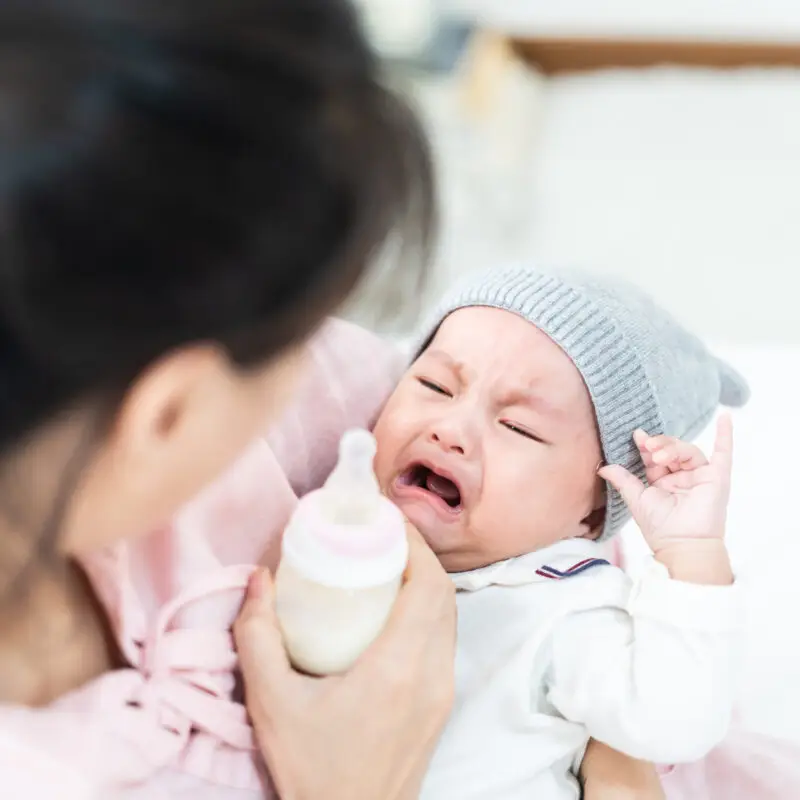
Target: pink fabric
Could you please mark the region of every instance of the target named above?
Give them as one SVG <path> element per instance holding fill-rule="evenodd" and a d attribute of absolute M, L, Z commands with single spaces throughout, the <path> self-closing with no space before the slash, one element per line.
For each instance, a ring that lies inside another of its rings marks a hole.
<path fill-rule="evenodd" d="M 331 320 L 312 341 L 313 367 L 293 406 L 266 439 L 255 443 L 236 465 L 177 515 L 169 525 L 145 538 L 100 552 L 85 561 L 86 570 L 107 612 L 130 668 L 107 674 L 41 710 L 7 706 L 0 708 L 0 783 L 2 796 L 75 800 L 116 797 L 157 799 L 183 797 L 201 800 L 260 798 L 271 794 L 268 780 L 260 767 L 244 707 L 233 698 L 237 660 L 230 632 L 254 563 L 275 563 L 280 535 L 299 496 L 318 485 L 334 465 L 339 437 L 350 426 L 370 426 L 403 369 L 403 359 L 391 346 L 353 325 Z"/>
<path fill-rule="evenodd" d="M 662 783 L 668 800 L 777 800 L 800 797 L 800 747 L 769 737 L 733 729 L 725 741 L 700 762 L 662 769 Z"/>
<path fill-rule="evenodd" d="M 659 766 L 659 772 L 667 800 L 778 800 L 800 797 L 800 747 L 791 743 L 743 730 L 735 724 L 725 741 L 702 760 L 695 763 Z M 625 564 L 622 548 L 618 537 L 609 543 L 609 560 L 619 565 Z"/>

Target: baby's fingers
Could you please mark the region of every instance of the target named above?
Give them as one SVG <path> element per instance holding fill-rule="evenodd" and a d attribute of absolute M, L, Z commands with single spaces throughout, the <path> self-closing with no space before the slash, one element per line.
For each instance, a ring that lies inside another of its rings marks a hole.
<path fill-rule="evenodd" d="M 730 477 L 732 468 L 733 448 L 733 425 L 730 413 L 724 413 L 718 418 L 716 437 L 711 463 L 723 474 L 727 477 Z"/>
<path fill-rule="evenodd" d="M 654 464 L 653 457 L 651 452 L 647 446 L 648 442 L 654 441 L 662 437 L 652 437 L 642 429 L 638 429 L 633 433 L 633 438 L 637 447 L 646 470 L 646 477 L 648 482 L 652 485 L 669 473 L 668 469 L 662 465 Z"/>
<path fill-rule="evenodd" d="M 634 514 L 641 498 L 646 489 L 645 485 L 635 476 L 623 467 L 619 465 L 609 465 L 602 468 L 598 471 L 598 475 L 612 485 L 619 493 L 623 498 L 631 511 Z"/>
<path fill-rule="evenodd" d="M 702 450 L 695 445 L 673 437 L 658 436 L 648 438 L 644 443 L 644 448 L 650 455 L 650 459 L 655 466 L 674 472 L 681 470 L 688 471 L 695 470 L 707 465 L 709 462 Z"/>
<path fill-rule="evenodd" d="M 680 470 L 666 475 L 662 478 L 654 485 L 658 488 L 673 494 L 677 494 L 687 492 L 699 486 L 713 482 L 713 479 L 708 470 L 701 468 L 702 469 L 689 471 Z"/>

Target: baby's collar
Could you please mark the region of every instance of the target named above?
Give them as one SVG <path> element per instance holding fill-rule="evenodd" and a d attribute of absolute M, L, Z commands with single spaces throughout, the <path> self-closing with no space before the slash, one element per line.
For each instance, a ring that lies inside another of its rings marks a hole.
<path fill-rule="evenodd" d="M 610 565 L 606 558 L 607 550 L 602 544 L 586 539 L 568 539 L 534 552 L 495 563 L 466 572 L 454 573 L 450 575 L 457 590 L 461 591 L 472 592 L 492 586 L 500 586 L 509 587 L 527 585 L 532 583 L 559 581 L 576 576 L 596 567 Z"/>

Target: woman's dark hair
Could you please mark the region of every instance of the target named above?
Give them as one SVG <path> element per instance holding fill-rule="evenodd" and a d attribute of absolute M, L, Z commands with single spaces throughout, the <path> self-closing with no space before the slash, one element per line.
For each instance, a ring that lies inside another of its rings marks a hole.
<path fill-rule="evenodd" d="M 306 334 L 349 294 L 391 231 L 399 226 L 406 240 L 427 244 L 432 214 L 431 168 L 424 137 L 404 104 L 381 85 L 376 61 L 363 39 L 354 11 L 343 0 L 5 0 L 0 5 L 0 452 L 82 397 L 122 391 L 147 365 L 166 351 L 194 341 L 219 341 L 241 365 L 261 363 Z"/>

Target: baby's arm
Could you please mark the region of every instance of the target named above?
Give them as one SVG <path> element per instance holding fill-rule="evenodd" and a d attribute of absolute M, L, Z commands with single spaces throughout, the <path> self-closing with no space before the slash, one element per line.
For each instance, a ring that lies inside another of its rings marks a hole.
<path fill-rule="evenodd" d="M 309 365 L 294 400 L 284 416 L 269 432 L 268 441 L 296 494 L 300 496 L 320 486 L 335 465 L 339 440 L 346 430 L 353 427 L 371 427 L 406 367 L 406 360 L 400 350 L 390 342 L 356 325 L 337 319 L 329 319 L 309 342 Z"/>
<path fill-rule="evenodd" d="M 635 435 L 646 469 L 649 487 L 619 466 L 607 467 L 600 473 L 622 493 L 655 556 L 654 564 L 623 608 L 604 607 L 571 615 L 554 631 L 550 702 L 567 718 L 587 725 L 590 735 L 630 755 L 654 761 L 685 761 L 701 757 L 725 735 L 733 704 L 735 650 L 740 610 L 724 539 L 731 470 L 732 434 L 730 418 L 721 418 L 714 453 L 710 462 L 697 447 L 668 437 L 650 437 L 639 430 Z M 619 575 L 608 570 L 607 580 Z"/>
<path fill-rule="evenodd" d="M 664 567 L 655 563 L 631 594 L 627 610 L 608 606 L 575 613 L 560 622 L 553 634 L 551 662 L 547 680 L 549 702 L 567 719 L 584 724 L 590 736 L 634 758 L 664 763 L 698 760 L 724 738 L 731 717 L 734 695 L 734 668 L 739 622 L 738 587 L 703 586 L 670 580 Z M 599 591 L 598 581 L 630 581 L 610 566 L 606 574 L 569 579 L 582 583 L 587 594 Z"/>

